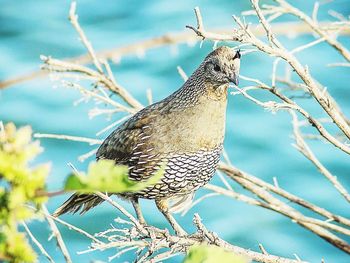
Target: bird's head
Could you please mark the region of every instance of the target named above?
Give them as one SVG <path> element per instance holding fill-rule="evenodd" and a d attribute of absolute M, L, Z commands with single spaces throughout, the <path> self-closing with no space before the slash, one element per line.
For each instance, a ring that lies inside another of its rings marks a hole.
<path fill-rule="evenodd" d="M 240 59 L 241 55 L 239 50 L 237 51 L 231 48 L 225 46 L 221 46 L 213 51 L 207 56 L 202 64 L 206 81 L 216 87 L 231 83 L 238 85 L 238 80 L 240 65 Z"/>

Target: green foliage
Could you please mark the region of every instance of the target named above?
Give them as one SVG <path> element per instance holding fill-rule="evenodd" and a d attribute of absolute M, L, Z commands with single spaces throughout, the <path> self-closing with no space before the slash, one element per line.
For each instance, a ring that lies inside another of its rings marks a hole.
<path fill-rule="evenodd" d="M 23 234 L 18 232 L 18 222 L 36 217 L 36 213 L 25 205 L 29 203 L 38 206 L 46 201 L 47 197 L 41 197 L 37 196 L 37 191 L 42 191 L 45 187 L 45 183 L 49 170 L 49 165 L 46 164 L 37 166 L 33 168 L 29 167 L 29 162 L 37 156 L 42 150 L 38 142 L 32 142 L 32 132 L 30 127 L 24 127 L 17 130 L 13 123 L 8 123 L 0 133 L 0 229 L 0 260 L 5 259 L 12 262 L 35 262 L 36 256 Z"/>
<path fill-rule="evenodd" d="M 113 160 L 101 160 L 99 161 L 90 163 L 87 173 L 79 172 L 73 174 L 68 177 L 65 184 L 65 190 L 70 191 L 77 191 L 81 192 L 88 193 L 99 191 L 104 192 L 114 193 L 133 192 L 141 190 L 149 186 L 156 184 L 164 174 L 164 167 L 160 168 L 155 174 L 145 181 L 139 182 L 128 179 L 128 166 L 116 165 Z"/>
<path fill-rule="evenodd" d="M 216 262 L 225 263 L 247 263 L 248 261 L 242 257 L 238 256 L 219 247 L 210 245 L 200 244 L 202 245 L 195 245 L 191 247 L 183 263 L 218 263 Z"/>
<path fill-rule="evenodd" d="M 34 167 L 29 167 L 29 162 L 33 159 L 41 152 L 41 148 L 38 142 L 33 142 L 30 127 L 24 127 L 17 130 L 13 124 L 9 122 L 0 133 L 0 261 L 16 262 L 35 262 L 37 257 L 30 245 L 28 243 L 23 233 L 18 232 L 18 223 L 22 221 L 35 218 L 37 214 L 26 206 L 28 203 L 37 206 L 39 206 L 47 200 L 45 196 L 45 182 L 50 168 L 47 164 Z M 94 192 L 98 191 L 114 193 L 130 192 L 139 191 L 158 182 L 164 174 L 165 164 L 152 176 L 148 180 L 140 182 L 130 180 L 128 177 L 128 167 L 116 165 L 113 160 L 101 160 L 98 162 L 93 162 L 89 165 L 87 173 L 81 172 L 74 173 L 67 178 L 65 185 L 65 190 L 71 191 L 88 192 Z M 183 263 L 248 263 L 242 258 L 215 246 L 201 245 L 192 246 Z"/>
<path fill-rule="evenodd" d="M 17 130 L 13 123 L 8 123 L 0 133 L 0 261 L 5 260 L 11 262 L 32 262 L 36 261 L 36 255 L 28 243 L 24 235 L 18 231 L 18 222 L 30 219 L 37 217 L 37 213 L 25 205 L 30 204 L 38 207 L 47 200 L 45 188 L 45 182 L 50 168 L 47 164 L 34 167 L 29 167 L 29 162 L 35 158 L 42 150 L 38 141 L 32 141 L 32 132 L 30 127 L 23 127 Z M 152 176 L 148 180 L 140 182 L 133 181 L 128 178 L 128 168 L 125 166 L 116 166 L 113 160 L 102 160 L 100 161 L 91 163 L 86 174 L 82 172 L 76 173 L 69 176 L 66 181 L 65 190 L 71 191 L 88 192 L 94 192 L 99 191 L 117 193 L 138 191 L 143 189 L 158 182 L 164 173 L 164 166 Z"/>
<path fill-rule="evenodd" d="M 5 259 L 11 262 L 36 262 L 36 255 L 31 247 L 28 243 L 23 233 L 19 233 L 16 228 L 10 227 L 6 225 L 2 227 L 2 233 L 3 237 L 0 241 L 0 255 L 3 254 Z"/>

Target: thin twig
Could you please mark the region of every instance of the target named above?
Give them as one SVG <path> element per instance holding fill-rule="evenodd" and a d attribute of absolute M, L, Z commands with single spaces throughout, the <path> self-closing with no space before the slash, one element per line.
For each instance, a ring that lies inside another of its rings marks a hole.
<path fill-rule="evenodd" d="M 124 88 L 120 84 L 115 85 L 112 80 L 109 79 L 106 75 L 82 65 L 76 63 L 70 62 L 66 62 L 61 60 L 50 58 L 52 57 L 41 56 L 41 60 L 44 62 L 44 66 L 42 68 L 50 71 L 57 72 L 74 72 L 81 73 L 94 78 L 97 82 L 101 84 L 111 91 L 115 93 L 121 97 L 126 103 L 136 110 L 143 108 L 142 104 L 138 101 Z"/>
<path fill-rule="evenodd" d="M 46 214 L 46 216 L 59 223 L 65 226 L 69 229 L 75 231 L 80 234 L 90 239 L 96 243 L 103 243 L 103 242 L 99 240 L 92 235 L 83 230 L 82 229 L 75 226 L 69 223 L 64 221 L 57 217 L 55 217 L 49 214 Z"/>
<path fill-rule="evenodd" d="M 184 81 L 187 81 L 188 77 L 187 75 L 182 68 L 183 67 L 177 66 L 177 70 L 179 74 Z"/>
<path fill-rule="evenodd" d="M 330 219 L 350 227 L 350 220 L 341 216 L 335 214 L 327 210 L 309 202 L 286 191 L 279 187 L 275 187 L 275 186 L 264 181 L 243 171 L 238 169 L 233 166 L 229 166 L 221 162 L 218 168 L 230 176 L 236 176 L 247 180 L 261 187 L 281 196 L 289 200 L 290 201 L 302 206 L 328 219 Z"/>
<path fill-rule="evenodd" d="M 268 204 L 267 208 L 282 214 L 290 218 L 295 222 L 316 234 L 322 238 L 326 240 L 333 245 L 350 254 L 350 245 L 344 240 L 338 237 L 327 230 L 325 228 L 331 229 L 350 236 L 350 230 L 333 224 L 316 219 L 304 216 L 302 213 L 293 208 L 289 205 L 276 198 L 269 193 L 263 188 L 241 177 L 242 173 L 236 174 L 229 169 L 231 168 L 225 169 L 221 165 L 221 170 L 225 171 L 230 177 L 245 188 L 253 193 Z"/>
<path fill-rule="evenodd" d="M 272 56 L 280 57 L 288 63 L 305 83 L 309 91 L 319 104 L 330 117 L 342 132 L 350 139 L 350 127 L 344 115 L 340 110 L 340 108 L 332 97 L 321 89 L 319 84 L 314 80 L 307 69 L 297 60 L 295 56 L 282 47 L 272 47 L 266 44 L 256 37 L 252 32 L 238 17 L 234 16 L 233 17 L 240 29 L 232 31 L 231 35 L 219 34 L 214 34 L 205 30 L 203 26 L 202 18 L 200 14 L 199 8 L 195 8 L 195 12 L 197 20 L 197 28 L 190 26 L 186 26 L 191 29 L 202 39 L 209 39 L 215 41 L 237 41 L 251 44 L 260 50 Z M 258 16 L 262 15 L 259 10 L 255 10 Z M 251 0 L 253 5 L 255 1 Z M 265 19 L 263 23 L 267 23 Z"/>
<path fill-rule="evenodd" d="M 97 58 L 97 57 L 91 44 L 88 40 L 84 32 L 80 26 L 78 22 L 78 16 L 76 13 L 76 3 L 74 0 L 71 4 L 69 14 L 69 19 L 71 23 L 76 30 L 80 37 L 80 39 L 86 48 L 95 66 L 100 73 L 103 73 L 103 70 L 101 65 Z"/>
<path fill-rule="evenodd" d="M 285 12 L 293 15 L 297 17 L 301 20 L 305 22 L 312 30 L 323 38 L 335 49 L 348 61 L 350 62 L 350 52 L 341 44 L 336 40 L 336 38 L 330 36 L 329 34 L 330 33 L 323 30 L 322 29 L 317 22 L 317 19 L 316 21 L 308 16 L 303 12 L 295 7 L 291 5 L 284 0 L 275 0 L 284 10 Z"/>
<path fill-rule="evenodd" d="M 53 234 L 55 237 L 57 241 L 57 244 L 63 255 L 67 263 L 72 263 L 72 261 L 66 246 L 64 242 L 60 232 L 57 227 L 53 219 L 51 218 L 49 213 L 45 205 L 41 205 L 43 206 L 41 207 L 47 221 L 48 222 Z"/>
<path fill-rule="evenodd" d="M 303 137 L 300 132 L 298 125 L 298 121 L 297 117 L 295 113 L 291 111 L 293 128 L 294 136 L 296 143 L 295 147 L 308 159 L 311 161 L 320 172 L 322 174 L 328 179 L 345 199 L 349 202 L 350 202 L 350 195 L 343 185 L 339 182 L 336 176 L 332 175 L 330 171 L 320 162 L 310 148 L 306 143 L 303 138 Z"/>
<path fill-rule="evenodd" d="M 255 261 L 261 262 L 272 263 L 277 263 L 275 262 L 282 263 L 289 263 L 293 263 L 300 262 L 295 260 L 278 257 L 270 254 L 267 255 L 263 253 L 260 253 L 252 251 L 248 251 L 238 247 L 232 245 L 219 238 L 215 233 L 208 231 L 202 223 L 200 218 L 197 213 L 196 215 L 195 213 L 194 222 L 195 224 L 198 229 L 206 238 L 209 243 L 231 251 L 237 255 L 241 255 L 242 256 L 247 257 Z"/>
<path fill-rule="evenodd" d="M 99 145 L 104 141 L 100 140 L 77 136 L 65 135 L 55 134 L 51 134 L 35 133 L 34 136 L 34 138 L 47 138 L 54 139 L 67 140 L 81 142 L 87 143 L 91 145 Z"/>
<path fill-rule="evenodd" d="M 39 249 L 42 254 L 47 258 L 49 262 L 54 263 L 54 260 L 52 258 L 41 244 L 34 236 L 30 230 L 25 222 L 23 220 L 22 224 L 28 235 L 34 243 Z"/>
<path fill-rule="evenodd" d="M 242 76 L 240 78 L 250 81 L 255 82 L 262 89 L 267 90 L 275 95 L 280 99 L 286 103 L 280 104 L 273 102 L 264 103 L 257 100 L 248 95 L 247 92 L 242 89 L 239 89 L 241 93 L 251 100 L 255 103 L 262 106 L 269 108 L 274 111 L 281 109 L 290 109 L 295 110 L 302 114 L 315 129 L 328 141 L 341 150 L 350 155 L 350 147 L 339 141 L 337 138 L 330 134 L 318 120 L 310 115 L 304 108 L 300 107 L 297 103 L 281 93 L 275 88 L 271 87 L 259 80 Z"/>
<path fill-rule="evenodd" d="M 144 227 L 143 227 L 137 219 L 129 213 L 126 209 L 116 202 L 111 199 L 108 195 L 99 192 L 95 194 L 97 195 L 109 203 L 116 208 L 123 214 L 139 229 L 143 231 L 145 231 Z"/>

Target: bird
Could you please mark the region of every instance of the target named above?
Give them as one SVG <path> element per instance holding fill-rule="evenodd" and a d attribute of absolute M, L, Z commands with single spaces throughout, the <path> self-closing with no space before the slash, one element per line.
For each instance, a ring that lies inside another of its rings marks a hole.
<path fill-rule="evenodd" d="M 169 222 L 176 234 L 186 235 L 186 231 L 177 223 L 170 211 L 170 200 L 177 200 L 181 203 L 193 198 L 194 192 L 206 184 L 214 175 L 220 159 L 224 141 L 228 90 L 231 83 L 238 85 L 241 54 L 239 50 L 226 46 L 220 46 L 208 54 L 200 65 L 178 90 L 162 100 L 143 108 L 114 130 L 102 143 L 96 153 L 96 160 L 106 159 L 114 160 L 116 164 L 128 166 L 128 178 L 137 181 L 145 181 L 153 175 L 165 164 L 164 174 L 157 183 L 137 192 L 117 194 L 132 203 L 140 223 L 146 224 L 139 203 L 140 198 L 154 200 L 157 207 Z M 101 197 L 91 194 L 74 193 L 71 197 L 58 208 L 53 215 L 57 216 L 69 212 L 75 213 L 80 211 L 81 215 L 104 201 Z"/>

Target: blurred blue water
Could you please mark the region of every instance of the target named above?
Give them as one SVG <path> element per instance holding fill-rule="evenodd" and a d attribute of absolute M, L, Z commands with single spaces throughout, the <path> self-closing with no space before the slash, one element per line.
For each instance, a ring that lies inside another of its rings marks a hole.
<path fill-rule="evenodd" d="M 275 175 L 281 186 L 289 191 L 346 216 L 350 216 L 346 203 L 321 175 L 292 146 L 290 116 L 286 113 L 270 114 L 240 96 L 230 96 L 229 101 L 225 145 L 234 164 L 240 168 L 270 182 Z M 183 30 L 185 25 L 194 23 L 193 6 L 200 5 L 206 26 L 219 27 L 228 27 L 232 25 L 231 15 L 249 9 L 249 1 L 214 1 L 163 1 L 78 1 L 78 12 L 81 25 L 96 49 L 101 50 L 171 32 Z M 305 260 L 319 263 L 322 257 L 327 262 L 349 262 L 349 257 L 324 241 L 278 214 L 222 197 L 215 197 L 202 202 L 179 220 L 189 231 L 193 230 L 191 220 L 194 212 L 199 212 L 208 228 L 219 233 L 222 237 L 235 244 L 258 251 L 258 243 L 262 243 L 269 252 L 290 257 L 295 253 Z M 0 5 L 0 79 L 5 79 L 38 68 L 40 64 L 39 55 L 43 54 L 61 58 L 79 55 L 85 52 L 67 19 L 69 1 L 27 1 L 23 0 L 11 1 L 1 0 Z M 97 132 L 111 122 L 102 117 L 89 120 L 87 113 L 93 104 L 84 104 L 74 107 L 73 102 L 80 96 L 77 92 L 62 88 L 52 89 L 53 83 L 47 78 L 18 85 L 0 92 L 0 119 L 5 122 L 14 121 L 18 126 L 30 124 L 35 132 L 67 134 L 94 137 Z M 117 79 L 146 105 L 145 91 L 152 87 L 154 99 L 159 100 L 177 89 L 182 83 L 175 66 L 180 65 L 187 73 L 191 73 L 211 49 L 213 44 L 205 43 L 203 48 L 178 45 L 176 55 L 169 46 L 147 52 L 143 60 L 133 56 L 123 57 L 121 63 L 113 66 Z M 302 62 L 309 65 L 311 71 L 338 101 L 346 114 L 350 115 L 348 79 L 336 76 L 349 76 L 349 69 L 330 68 L 323 66 L 328 63 L 342 61 L 340 56 L 325 44 L 319 44 L 310 51 L 305 51 L 297 55 Z M 49 178 L 49 188 L 58 189 L 69 170 L 65 163 L 72 162 L 79 168 L 84 169 L 87 163 L 80 164 L 75 158 L 90 150 L 90 146 L 80 143 L 51 140 L 42 140 L 45 151 L 36 162 L 52 161 L 52 172 Z M 321 160 L 349 188 L 349 163 L 345 155 L 329 145 L 311 142 L 311 146 Z M 84 216 L 64 216 L 66 220 L 92 233 L 106 229 L 117 215 L 114 209 L 105 204 Z M 74 252 L 88 248 L 88 240 L 64 228 L 61 229 L 75 263 L 100 259 L 107 260 L 115 251 L 97 252 L 79 255 Z M 256 53 L 242 58 L 242 75 L 256 77 L 270 82 L 272 60 Z M 44 222 L 33 222 L 30 227 L 39 240 L 46 243 L 48 250 L 59 262 L 63 260 L 53 241 L 46 242 L 50 232 Z M 158 226 L 168 226 L 150 201 L 143 201 L 142 205 L 147 220 Z M 349 2 L 339 0 L 321 6 L 319 17 L 326 17 L 328 9 L 333 8 L 347 17 L 350 12 Z M 304 36 L 296 39 L 280 38 L 287 47 L 294 47 L 314 40 L 313 36 Z M 310 105 L 310 101 L 300 100 L 302 104 L 317 116 L 322 116 L 318 108 Z M 296 4 L 308 12 L 312 11 L 312 1 L 296 1 Z M 50 199 L 49 208 L 52 212 L 66 197 Z M 133 256 L 129 254 L 116 261 L 130 260 Z M 349 47 L 349 38 L 342 38 L 343 43 Z M 268 94 L 257 94 L 263 99 L 268 99 Z M 40 262 L 46 260 L 40 256 Z M 206 191 L 200 190 L 199 195 Z M 108 136 L 104 133 L 101 138 Z"/>

